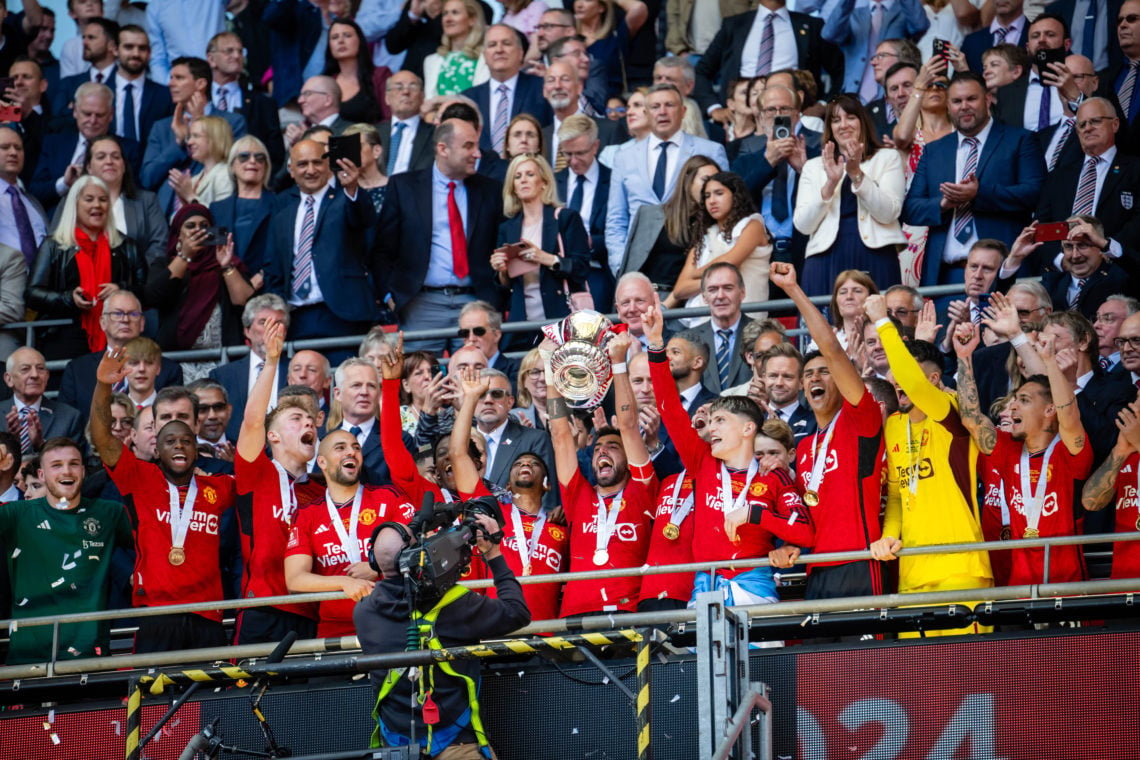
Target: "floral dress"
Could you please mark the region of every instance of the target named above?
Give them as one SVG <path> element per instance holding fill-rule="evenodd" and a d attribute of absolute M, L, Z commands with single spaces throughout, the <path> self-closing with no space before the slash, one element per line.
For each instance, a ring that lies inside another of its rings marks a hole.
<path fill-rule="evenodd" d="M 478 61 L 468 57 L 461 51 L 452 51 L 445 56 L 439 74 L 437 86 L 437 92 L 440 96 L 458 94 L 473 86 Z"/>

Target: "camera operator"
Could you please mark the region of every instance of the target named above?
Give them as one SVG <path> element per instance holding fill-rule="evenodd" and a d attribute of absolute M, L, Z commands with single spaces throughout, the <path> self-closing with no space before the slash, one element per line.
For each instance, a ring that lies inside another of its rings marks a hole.
<path fill-rule="evenodd" d="M 487 538 L 501 529 L 492 517 L 479 513 L 476 545 L 494 579 L 497 599 L 469 592 L 464 586 L 453 585 L 433 607 L 420 603 L 414 609 L 405 583 L 398 569 L 398 557 L 406 547 L 405 534 L 394 524 L 381 525 L 372 543 L 373 560 L 382 577 L 370 594 L 357 605 L 353 616 L 361 649 L 367 654 L 402 651 L 407 647 L 409 623 L 420 626 L 420 647 L 434 649 L 478 642 L 486 638 L 501 637 L 529 623 L 531 618 L 520 586 L 499 547 Z M 405 746 L 413 740 L 407 733 L 414 722 L 414 739 L 427 755 L 444 760 L 494 758 L 479 716 L 479 661 L 470 659 L 434 664 L 424 674 L 413 668 L 372 672 L 370 677 L 378 695 L 374 715 L 378 722 L 373 745 L 379 734 L 388 746 Z M 408 674 L 416 672 L 414 684 Z M 414 709 L 412 688 L 416 689 Z"/>

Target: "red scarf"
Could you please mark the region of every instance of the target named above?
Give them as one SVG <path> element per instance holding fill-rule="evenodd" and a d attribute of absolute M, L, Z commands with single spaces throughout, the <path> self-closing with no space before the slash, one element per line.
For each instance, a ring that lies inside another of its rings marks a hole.
<path fill-rule="evenodd" d="M 79 274 L 80 286 L 87 298 L 95 301 L 92 308 L 82 311 L 80 322 L 87 337 L 89 348 L 92 352 L 103 350 L 106 346 L 106 337 L 100 325 L 100 321 L 104 303 L 98 298 L 102 285 L 112 282 L 111 251 L 108 238 L 105 232 L 100 234 L 94 241 L 78 226 L 75 230 L 75 237 L 78 248 L 75 258 Z"/>

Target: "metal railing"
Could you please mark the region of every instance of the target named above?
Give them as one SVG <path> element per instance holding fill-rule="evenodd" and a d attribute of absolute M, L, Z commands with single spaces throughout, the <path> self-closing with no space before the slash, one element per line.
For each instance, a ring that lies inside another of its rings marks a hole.
<path fill-rule="evenodd" d="M 1045 573 L 1041 584 L 783 602 L 746 607 L 752 617 L 771 617 L 913 606 L 1047 598 L 1070 595 L 1123 593 L 1140 591 L 1140 579 L 1088 581 L 1053 584 L 1048 582 L 1049 559 L 1054 547 L 1140 540 L 1140 533 L 1102 534 L 924 546 L 900 549 L 898 557 L 1040 548 L 1045 549 Z M 51 661 L 29 665 L 0 667 L 0 680 L 32 678 L 113 670 L 121 668 L 162 666 L 193 662 L 267 656 L 273 645 L 256 644 L 159 653 Z M 11 632 L 21 627 L 53 625 L 53 652 L 58 652 L 60 627 L 66 624 L 231 609 L 338 600 L 345 598 L 342 592 L 323 592 L 101 611 L 59 616 L 42 616 L 1 621 Z M 748 560 L 668 565 L 518 577 L 520 584 L 551 583 L 649 575 L 724 570 L 740 570 L 771 565 L 766 557 Z M 661 625 L 694 620 L 691 611 L 602 615 L 578 619 L 560 619 L 533 622 L 515 635 L 613 629 L 620 626 Z M 291 651 L 298 653 L 340 652 L 359 648 L 355 637 L 298 641 Z M 872 560 L 869 550 L 801 555 L 798 565 Z M 487 580 L 462 583 L 472 589 L 491 587 L 494 581 Z"/>

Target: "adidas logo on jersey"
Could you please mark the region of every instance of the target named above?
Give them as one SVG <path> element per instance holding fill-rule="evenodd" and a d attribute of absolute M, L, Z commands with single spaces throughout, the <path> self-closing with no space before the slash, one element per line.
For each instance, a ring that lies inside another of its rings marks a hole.
<path fill-rule="evenodd" d="M 1131 473 L 1132 471 L 1132 466 L 1130 465 L 1126 465 L 1121 471 L 1122 474 L 1127 473 Z"/>
<path fill-rule="evenodd" d="M 51 530 L 50 522 L 45 519 L 35 527 L 42 530 Z"/>

